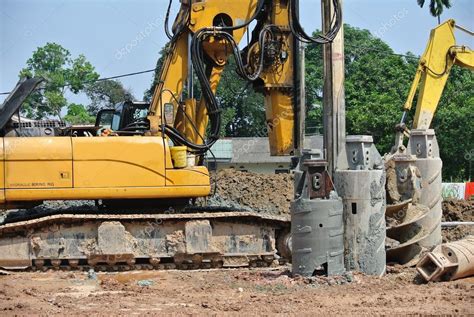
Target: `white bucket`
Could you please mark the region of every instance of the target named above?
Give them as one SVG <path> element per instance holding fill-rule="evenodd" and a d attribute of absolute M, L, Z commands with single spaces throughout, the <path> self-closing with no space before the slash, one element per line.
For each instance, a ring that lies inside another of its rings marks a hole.
<path fill-rule="evenodd" d="M 187 154 L 187 165 L 188 167 L 192 167 L 196 165 L 196 156 L 193 154 Z"/>

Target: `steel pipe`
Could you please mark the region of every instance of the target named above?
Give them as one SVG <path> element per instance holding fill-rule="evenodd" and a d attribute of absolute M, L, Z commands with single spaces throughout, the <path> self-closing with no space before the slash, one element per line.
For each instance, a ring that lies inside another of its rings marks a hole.
<path fill-rule="evenodd" d="M 432 251 L 424 255 L 418 263 L 416 268 L 419 273 L 427 282 L 432 281 L 449 281 L 474 275 L 474 236 L 472 235 L 464 239 L 454 242 L 443 244 L 438 246 Z"/>

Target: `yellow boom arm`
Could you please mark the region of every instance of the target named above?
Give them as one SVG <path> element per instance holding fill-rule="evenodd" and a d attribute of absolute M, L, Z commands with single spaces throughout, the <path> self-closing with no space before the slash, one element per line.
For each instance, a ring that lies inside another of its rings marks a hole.
<path fill-rule="evenodd" d="M 432 120 L 448 78 L 451 69 L 454 64 L 474 70 L 474 52 L 470 49 L 464 46 L 457 46 L 454 32 L 455 24 L 455 20 L 448 20 L 431 31 L 429 42 L 424 53 L 421 57 L 414 80 L 409 92 L 407 100 L 404 106 L 404 110 L 407 111 L 411 109 L 416 92 L 419 86 L 419 92 L 413 126 L 414 129 L 429 129 Z M 472 33 L 467 31 L 471 36 Z"/>
<path fill-rule="evenodd" d="M 205 30 L 208 35 L 201 38 L 200 47 L 204 56 L 206 80 L 213 95 L 215 95 L 222 73 L 233 50 L 239 43 L 248 29 L 246 22 L 251 20 L 258 13 L 257 24 L 262 31 L 265 48 L 271 46 L 272 51 L 278 52 L 273 59 L 265 55 L 262 62 L 258 62 L 262 48 L 259 41 L 251 43 L 245 48 L 248 71 L 259 74 L 253 81 L 258 90 L 264 94 L 269 140 L 272 155 L 289 155 L 293 149 L 293 57 L 293 37 L 290 32 L 288 14 L 288 0 L 279 0 L 265 3 L 261 0 L 216 0 L 194 1 L 181 0 L 181 8 L 173 27 L 175 34 L 168 47 L 168 51 L 164 61 L 159 80 L 152 99 L 148 118 L 150 122 L 150 134 L 157 135 L 165 130 L 177 133 L 193 145 L 203 145 L 205 139 L 211 138 L 210 144 L 218 136 L 212 135 L 205 136 L 206 132 L 216 133 L 216 111 L 209 112 L 209 96 L 197 100 L 184 88 L 192 79 L 191 65 L 193 64 L 197 75 L 196 63 L 190 61 L 197 55 L 191 51 L 193 47 L 192 40 Z M 223 30 L 229 34 L 231 38 L 223 34 Z"/>

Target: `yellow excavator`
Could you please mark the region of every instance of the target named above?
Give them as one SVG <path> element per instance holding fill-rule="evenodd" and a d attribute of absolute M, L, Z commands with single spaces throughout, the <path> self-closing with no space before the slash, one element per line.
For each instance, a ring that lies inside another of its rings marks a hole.
<path fill-rule="evenodd" d="M 4 138 L 1 147 L 2 157 L 0 203 L 15 205 L 23 201 L 38 201 L 56 199 L 130 199 L 189 198 L 206 196 L 210 193 L 209 174 L 205 167 L 191 164 L 184 166 L 180 161 L 178 168 L 171 154 L 174 147 L 185 151 L 184 156 L 197 155 L 197 163 L 217 139 L 220 129 L 220 111 L 215 94 L 221 74 L 231 54 L 236 51 L 249 23 L 258 20 L 258 37 L 250 43 L 245 52 L 235 54 L 242 75 L 254 81 L 265 96 L 268 123 L 278 119 L 278 124 L 273 125 L 269 131 L 272 155 L 289 155 L 293 146 L 293 42 L 289 27 L 287 3 L 283 0 L 271 3 L 263 1 L 182 1 L 180 12 L 173 26 L 174 31 L 155 92 L 152 99 L 146 124 L 140 126 L 138 122 L 130 122 L 129 126 L 144 131 L 140 137 L 123 135 L 115 138 L 97 137 Z M 202 99 L 197 101 L 188 90 L 188 96 L 182 97 L 185 82 L 192 82 L 191 62 L 202 86 Z M 247 65 L 241 60 L 246 55 Z"/>
<path fill-rule="evenodd" d="M 415 77 L 409 92 L 406 103 L 403 107 L 404 111 L 402 122 L 404 124 L 407 112 L 411 110 L 416 93 L 419 90 L 415 116 L 413 122 L 413 129 L 429 129 L 451 70 L 454 65 L 474 70 L 474 52 L 469 47 L 457 45 L 455 35 L 455 30 L 458 29 L 467 33 L 472 36 L 472 32 L 456 24 L 454 20 L 448 20 L 432 30 L 429 41 L 424 53 L 420 58 Z"/>
<path fill-rule="evenodd" d="M 123 105 L 111 113 L 100 113 L 96 127 L 60 127 L 47 123 L 33 127 L 42 132 L 32 137 L 25 137 L 24 129 L 31 127 L 11 120 L 25 98 L 41 81 L 30 79 L 17 86 L 0 111 L 2 136 L 0 144 L 0 203 L 7 209 L 15 208 L 20 210 L 6 214 L 0 226 L 0 267 L 9 268 L 109 267 L 126 269 L 136 265 L 150 267 L 203 267 L 268 265 L 278 258 L 276 248 L 287 249 L 288 218 L 222 208 L 186 207 L 181 206 L 191 199 L 208 196 L 211 190 L 209 172 L 203 164 L 206 153 L 218 139 L 221 124 L 219 103 L 216 93 L 220 78 L 229 58 L 236 58 L 237 74 L 253 83 L 254 88 L 265 96 L 266 117 L 272 155 L 291 155 L 294 151 L 297 132 L 294 113 L 297 106 L 298 54 L 296 38 L 306 42 L 329 43 L 335 37 L 341 25 L 339 0 L 333 0 L 335 10 L 333 27 L 325 34 L 313 38 L 305 34 L 298 20 L 298 0 L 209 0 L 201 1 L 181 0 L 181 6 L 171 30 L 165 29 L 170 39 L 161 71 L 146 117 L 142 116 L 138 105 Z M 85 206 L 23 209 L 51 200 L 90 200 L 98 202 L 97 206 Z M 122 120 L 113 133 L 103 133 L 104 126 L 110 128 L 116 115 Z M 193 85 L 195 75 L 201 87 L 200 99 L 194 98 Z M 249 40 L 242 50 L 239 45 L 247 32 Z"/>
<path fill-rule="evenodd" d="M 387 261 L 392 261 L 404 264 L 414 262 L 424 249 L 429 249 L 441 243 L 442 193 L 442 181 L 441 177 L 442 163 L 434 130 L 430 127 L 451 70 L 454 65 L 474 70 L 474 53 L 469 47 L 457 45 L 455 34 L 456 28 L 472 36 L 472 32 L 456 24 L 454 20 L 449 20 L 432 29 L 426 49 L 420 59 L 412 85 L 409 91 L 401 121 L 396 127 L 396 137 L 395 144 L 390 154 L 386 156 L 385 165 L 387 176 L 387 219 L 392 219 L 387 228 L 387 239 L 397 240 L 387 250 Z M 408 129 L 405 123 L 408 113 L 411 109 L 416 92 L 418 96 L 412 127 Z M 404 143 L 405 137 L 409 140 L 405 147 Z"/>

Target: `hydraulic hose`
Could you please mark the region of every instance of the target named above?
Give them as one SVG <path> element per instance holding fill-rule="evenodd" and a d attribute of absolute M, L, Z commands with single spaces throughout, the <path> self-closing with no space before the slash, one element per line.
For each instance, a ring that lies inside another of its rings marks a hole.
<path fill-rule="evenodd" d="M 306 33 L 300 23 L 299 18 L 298 12 L 299 4 L 299 0 L 290 0 L 289 13 L 290 28 L 293 35 L 300 41 L 304 43 L 322 44 L 326 44 L 332 42 L 337 35 L 342 25 L 342 12 L 340 2 L 339 0 L 333 0 L 334 13 L 331 19 L 331 28 L 324 34 L 320 34 L 315 37 L 312 37 L 307 34 Z"/>
<path fill-rule="evenodd" d="M 207 36 L 219 36 L 227 40 L 232 45 L 234 55 L 238 61 L 239 68 L 243 73 L 247 74 L 242 62 L 238 46 L 232 36 L 229 32 L 246 27 L 255 19 L 264 7 L 265 0 L 259 0 L 255 12 L 249 20 L 242 24 L 234 26 L 220 26 L 205 28 L 198 31 L 193 35 L 191 43 L 191 57 L 195 71 L 201 86 L 202 93 L 208 113 L 210 126 L 208 138 L 204 142 L 204 144 L 196 144 L 188 140 L 176 129 L 168 125 L 164 127 L 166 136 L 167 134 L 173 142 L 184 145 L 191 149 L 195 154 L 203 154 L 212 147 L 212 146 L 218 139 L 221 126 L 221 112 L 219 104 L 216 97 L 213 92 L 206 74 L 204 66 L 205 64 L 205 58 L 203 54 L 202 43 Z M 251 78 L 259 78 L 253 74 L 248 76 Z M 263 52 L 262 59 L 261 64 L 263 64 Z M 262 38 L 265 38 L 263 33 Z"/>

